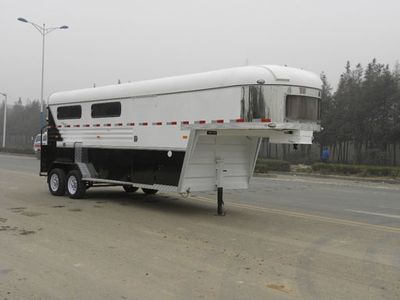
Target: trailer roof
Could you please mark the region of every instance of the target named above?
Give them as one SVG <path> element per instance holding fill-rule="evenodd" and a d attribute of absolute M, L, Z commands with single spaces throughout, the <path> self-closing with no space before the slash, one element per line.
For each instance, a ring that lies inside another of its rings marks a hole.
<path fill-rule="evenodd" d="M 247 66 L 200 73 L 149 80 L 122 84 L 60 92 L 52 94 L 49 99 L 49 105 L 77 102 L 102 100 L 155 95 L 211 89 L 216 88 L 254 84 L 259 84 L 260 81 L 267 85 L 286 85 L 301 86 L 320 89 L 322 84 L 319 76 L 314 73 L 295 68 L 273 65 L 262 65 L 258 66 Z"/>

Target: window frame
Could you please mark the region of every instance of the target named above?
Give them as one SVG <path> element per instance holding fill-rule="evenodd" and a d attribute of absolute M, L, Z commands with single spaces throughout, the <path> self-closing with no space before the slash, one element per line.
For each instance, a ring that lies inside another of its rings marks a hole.
<path fill-rule="evenodd" d="M 301 121 L 316 122 L 320 122 L 321 120 L 321 98 L 302 94 L 303 95 L 295 94 L 287 94 L 285 98 L 285 119 L 288 121 Z M 288 103 L 289 97 L 298 97 L 307 99 L 307 98 L 318 101 L 317 102 L 317 114 L 316 118 L 310 119 L 312 118 L 304 118 L 303 116 L 300 118 L 295 118 L 288 116 Z"/>
<path fill-rule="evenodd" d="M 57 109 L 57 119 L 60 120 L 74 120 L 81 119 L 82 117 L 82 106 L 80 105 L 68 105 L 64 106 L 58 106 Z M 64 112 L 59 112 L 62 110 L 67 109 L 67 110 L 73 108 L 79 108 L 79 113 L 76 115 L 59 116 Z"/>
<path fill-rule="evenodd" d="M 120 117 L 122 113 L 122 106 L 120 101 L 112 101 L 114 102 L 95 103 L 91 104 L 91 118 L 96 118 L 94 119 L 101 118 L 109 118 Z M 94 107 L 98 107 L 105 106 L 107 105 L 118 105 L 118 112 L 113 112 L 112 114 L 108 114 L 105 112 L 100 110 L 101 114 L 100 113 L 95 111 Z"/>

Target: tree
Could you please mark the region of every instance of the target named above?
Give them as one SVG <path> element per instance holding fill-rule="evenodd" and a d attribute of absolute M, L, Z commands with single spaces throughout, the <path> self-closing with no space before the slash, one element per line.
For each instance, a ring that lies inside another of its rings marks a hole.
<path fill-rule="evenodd" d="M 320 144 L 321 148 L 324 146 L 328 146 L 334 144 L 333 133 L 335 129 L 334 123 L 335 121 L 333 117 L 334 115 L 335 104 L 332 95 L 332 88 L 328 81 L 326 76 L 323 71 L 320 75 L 321 80 L 323 84 L 321 94 L 321 124 L 322 130 L 320 133 L 316 133 L 315 137 L 315 141 Z"/>

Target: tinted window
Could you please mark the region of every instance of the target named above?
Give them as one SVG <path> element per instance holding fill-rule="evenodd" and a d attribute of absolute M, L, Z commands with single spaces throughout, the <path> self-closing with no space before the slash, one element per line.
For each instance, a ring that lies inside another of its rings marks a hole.
<path fill-rule="evenodd" d="M 58 107 L 57 110 L 57 119 L 61 120 L 62 119 L 80 119 L 81 117 L 82 110 L 80 105 L 75 105 L 73 106 L 66 106 Z"/>
<path fill-rule="evenodd" d="M 91 116 L 94 118 L 116 117 L 118 117 L 121 115 L 121 103 L 119 102 L 112 102 L 110 103 L 93 104 L 91 107 Z"/>
<path fill-rule="evenodd" d="M 292 120 L 303 120 L 316 121 L 320 119 L 320 99 L 312 97 L 292 95 L 288 95 L 286 99 L 286 115 L 287 119 Z"/>

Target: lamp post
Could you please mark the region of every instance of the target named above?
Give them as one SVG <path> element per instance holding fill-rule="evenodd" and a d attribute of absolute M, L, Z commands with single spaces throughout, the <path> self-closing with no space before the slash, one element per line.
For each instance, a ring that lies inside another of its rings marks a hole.
<path fill-rule="evenodd" d="M 37 29 L 42 36 L 42 66 L 41 79 L 41 83 L 40 110 L 40 127 L 41 129 L 44 125 L 43 107 L 44 105 L 43 93 L 44 87 L 44 69 L 45 47 L 45 36 L 51 32 L 58 29 L 68 29 L 68 26 L 64 25 L 59 27 L 54 27 L 46 28 L 46 25 L 41 26 L 20 17 L 17 20 L 22 22 L 31 24 L 33 26 Z"/>
<path fill-rule="evenodd" d="M 4 110 L 3 127 L 3 132 L 2 147 L 5 148 L 5 144 L 6 130 L 6 125 L 7 109 L 7 95 L 6 93 L 2 93 L 0 92 L 1 95 L 5 97 L 4 104 Z"/>

